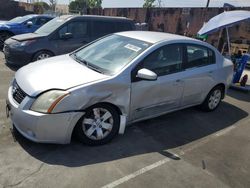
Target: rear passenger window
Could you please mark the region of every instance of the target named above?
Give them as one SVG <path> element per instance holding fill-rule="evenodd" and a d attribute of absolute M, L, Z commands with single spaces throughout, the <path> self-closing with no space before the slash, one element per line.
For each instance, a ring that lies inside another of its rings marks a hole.
<path fill-rule="evenodd" d="M 214 52 L 210 49 L 209 48 L 197 45 L 187 45 L 187 60 L 185 66 L 186 70 L 188 68 L 196 67 L 207 66 L 205 65 L 215 64 L 215 56 Z"/>
<path fill-rule="evenodd" d="M 128 31 L 132 29 L 131 24 L 127 23 L 119 22 L 114 24 L 117 26 L 116 27 L 116 32 L 124 31 Z"/>
<path fill-rule="evenodd" d="M 109 34 L 116 32 L 115 25 L 115 23 L 114 22 L 100 21 L 94 21 L 93 24 L 93 32 L 92 30 L 94 38 L 98 38 L 106 35 Z"/>

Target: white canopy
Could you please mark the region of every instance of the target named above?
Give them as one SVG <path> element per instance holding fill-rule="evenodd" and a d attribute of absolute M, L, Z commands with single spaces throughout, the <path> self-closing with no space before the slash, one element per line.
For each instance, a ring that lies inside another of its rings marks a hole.
<path fill-rule="evenodd" d="M 212 18 L 205 24 L 203 26 L 199 31 L 198 34 L 200 35 L 209 34 L 217 31 L 217 30 L 230 27 L 240 22 L 245 20 L 250 19 L 250 11 L 238 10 L 234 10 L 236 11 L 227 11 L 220 14 Z"/>

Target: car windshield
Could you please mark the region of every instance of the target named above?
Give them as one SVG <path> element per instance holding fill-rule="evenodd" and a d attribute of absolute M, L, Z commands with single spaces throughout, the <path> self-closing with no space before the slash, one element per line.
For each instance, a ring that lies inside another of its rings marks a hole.
<path fill-rule="evenodd" d="M 66 20 L 62 18 L 58 17 L 55 18 L 45 24 L 37 30 L 36 29 L 35 33 L 45 35 L 47 35 L 53 32 L 63 24 L 64 24 Z"/>
<path fill-rule="evenodd" d="M 34 16 L 30 15 L 26 15 L 28 16 L 18 17 L 14 18 L 8 21 L 7 23 L 22 23 L 28 20 Z"/>
<path fill-rule="evenodd" d="M 148 48 L 151 44 L 143 41 L 114 34 L 97 41 L 82 49 L 72 54 L 72 57 L 81 62 L 82 62 L 91 68 L 91 67 L 98 71 L 109 74 L 114 74 L 121 70 L 125 66 L 129 63 L 136 57 Z"/>

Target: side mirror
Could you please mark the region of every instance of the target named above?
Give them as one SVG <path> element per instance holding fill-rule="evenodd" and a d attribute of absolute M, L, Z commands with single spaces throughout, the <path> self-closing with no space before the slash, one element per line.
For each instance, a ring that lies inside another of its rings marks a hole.
<path fill-rule="evenodd" d="M 73 34 L 71 33 L 66 33 L 64 34 L 63 34 L 59 37 L 62 39 L 66 40 L 72 38 L 73 38 Z"/>
<path fill-rule="evenodd" d="M 33 22 L 29 21 L 26 23 L 26 24 L 28 28 L 32 27 L 33 26 Z"/>
<path fill-rule="evenodd" d="M 143 79 L 144 80 L 148 80 L 153 81 L 157 80 L 157 74 L 150 70 L 143 68 L 144 69 L 140 69 L 137 73 L 137 76 L 135 77 Z"/>

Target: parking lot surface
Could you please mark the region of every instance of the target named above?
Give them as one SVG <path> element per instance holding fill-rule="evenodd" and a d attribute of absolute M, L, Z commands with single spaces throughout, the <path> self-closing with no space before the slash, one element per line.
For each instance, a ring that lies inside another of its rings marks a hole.
<path fill-rule="evenodd" d="M 9 83 L 15 73 L 4 64 L 4 56 L 0 51 L 0 188 L 5 187 L 87 187 L 95 188 L 100 187 L 182 187 L 250 187 L 250 157 L 250 94 L 237 91 L 230 90 L 221 105 L 215 112 L 207 113 L 202 112 L 195 108 L 191 108 L 169 114 L 153 119 L 134 124 L 127 128 L 125 134 L 117 136 L 111 143 L 101 146 L 92 147 L 84 145 L 74 140 L 68 145 L 39 144 L 29 141 L 16 132 L 12 135 L 10 129 L 10 121 L 6 118 L 5 109 L 5 100 Z"/>

